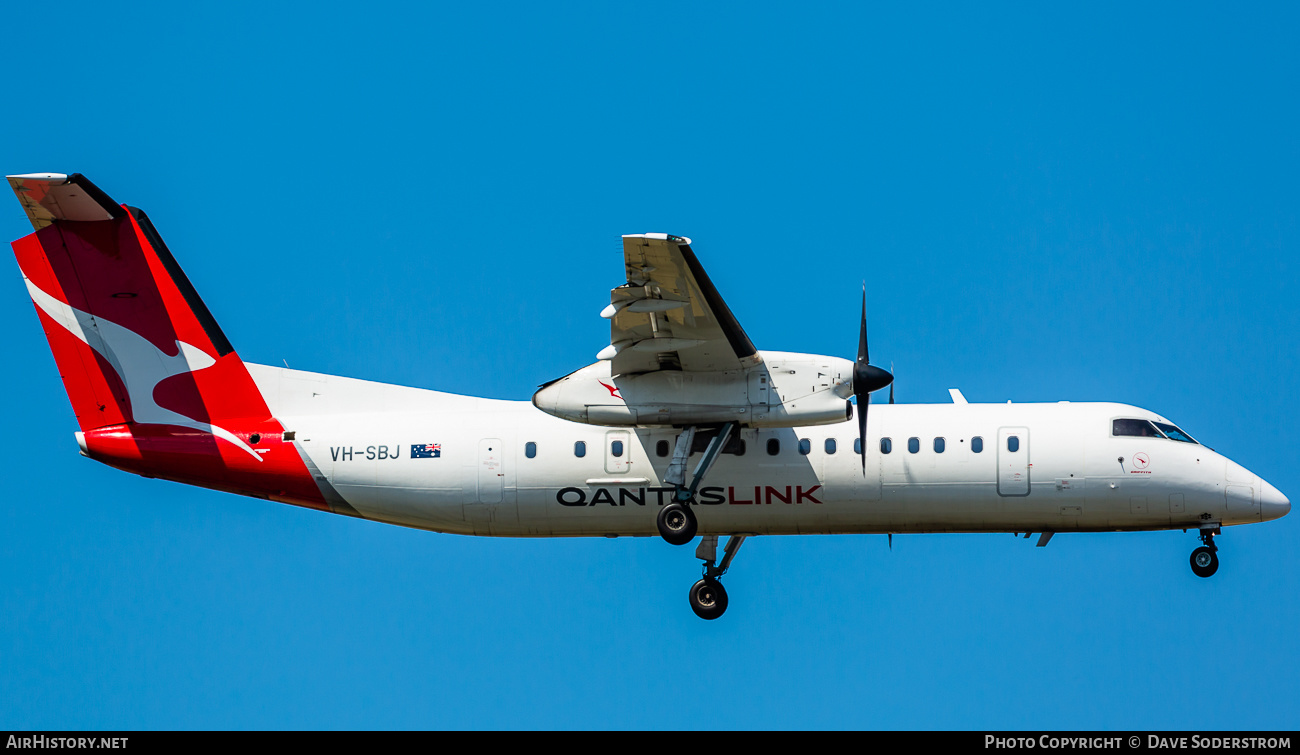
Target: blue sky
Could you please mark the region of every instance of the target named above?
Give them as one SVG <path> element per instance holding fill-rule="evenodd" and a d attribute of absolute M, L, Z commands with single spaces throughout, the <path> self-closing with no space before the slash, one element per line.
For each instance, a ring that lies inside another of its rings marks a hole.
<path fill-rule="evenodd" d="M 245 360 L 463 393 L 526 400 L 538 384 L 589 363 L 609 334 L 598 314 L 621 273 L 619 234 L 653 231 L 685 234 L 758 347 L 853 357 L 861 282 L 868 286 L 873 361 L 894 365 L 900 402 L 942 402 L 956 386 L 972 401 L 1118 400 L 1151 408 L 1296 497 L 1297 335 L 1297 8 L 1292 4 L 1092 4 L 1066 9 L 1035 4 L 779 5 L 375 4 L 294 7 L 71 4 L 53 20 L 31 3 L 5 10 L 11 55 L 3 121 L 5 172 L 83 172 L 118 200 L 145 208 Z M 1298 517 L 1224 531 L 1219 574 L 1203 581 L 1186 564 L 1196 536 L 1175 532 L 1057 536 L 1044 550 L 1009 535 L 897 536 L 787 537 L 748 540 L 726 580 L 732 604 L 722 621 L 699 622 L 685 603 L 698 561 L 656 539 L 491 540 L 418 532 L 129 476 L 77 456 L 72 412 L 13 262 L 0 309 L 9 348 L 8 502 L 0 511 L 0 728 L 476 728 L 1295 729 L 1300 722 Z M 12 240 L 31 231 L 13 200 L 0 222 Z"/>

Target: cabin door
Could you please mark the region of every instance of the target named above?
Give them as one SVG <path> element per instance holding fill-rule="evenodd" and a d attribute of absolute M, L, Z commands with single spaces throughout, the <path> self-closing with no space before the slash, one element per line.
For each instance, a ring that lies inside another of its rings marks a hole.
<path fill-rule="evenodd" d="M 503 445 L 500 439 L 482 439 L 479 444 L 479 456 L 477 468 L 477 480 L 478 500 L 479 504 L 498 504 L 502 502 L 504 485 Z"/>

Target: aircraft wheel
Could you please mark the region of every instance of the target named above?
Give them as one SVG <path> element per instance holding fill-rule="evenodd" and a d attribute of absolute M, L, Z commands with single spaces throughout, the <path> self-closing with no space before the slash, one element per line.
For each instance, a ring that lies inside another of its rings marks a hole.
<path fill-rule="evenodd" d="M 1203 546 L 1197 548 L 1192 552 L 1190 560 L 1192 569 L 1195 574 L 1200 577 L 1207 578 L 1216 573 L 1219 564 L 1216 552 L 1212 549 L 1208 547 Z"/>
<path fill-rule="evenodd" d="M 661 508 L 657 518 L 658 531 L 666 542 L 675 545 L 683 545 L 689 543 L 695 536 L 697 529 L 697 521 L 693 513 L 688 506 L 678 503 L 671 503 Z"/>
<path fill-rule="evenodd" d="M 706 577 L 694 583 L 689 593 L 689 599 L 692 610 L 702 619 L 711 620 L 718 618 L 725 612 L 728 604 L 727 594 L 721 583 L 711 577 Z"/>

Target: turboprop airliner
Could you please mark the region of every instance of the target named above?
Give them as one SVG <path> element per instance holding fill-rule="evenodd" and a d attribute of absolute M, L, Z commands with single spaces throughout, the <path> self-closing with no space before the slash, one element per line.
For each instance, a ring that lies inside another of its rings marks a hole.
<path fill-rule="evenodd" d="M 1290 511 L 1290 501 L 1268 482 L 1202 444 L 1170 420 L 1143 408 L 1115 403 L 971 404 L 954 388 L 948 404 L 894 404 L 891 373 L 869 363 L 865 290 L 857 359 L 757 350 L 705 272 L 688 238 L 656 232 L 623 236 L 623 267 L 604 312 L 612 333 L 591 364 L 541 386 L 529 401 L 490 400 L 242 362 L 143 210 L 117 203 L 82 175 L 41 173 L 7 177 L 35 230 L 11 245 L 81 428 L 75 434 L 82 455 L 128 472 L 340 514 L 438 532 L 500 537 L 659 536 L 674 546 L 695 542 L 703 573 L 688 592 L 691 609 L 704 620 L 721 617 L 729 601 L 720 581 L 746 538 L 756 535 L 856 533 L 1037 533 L 1042 547 L 1058 532 L 1192 530 L 1200 539 L 1190 559 L 1194 574 L 1208 578 L 1219 568 L 1215 539 L 1222 527 L 1277 519 Z M 871 406 L 871 394 L 889 387 L 889 402 Z"/>

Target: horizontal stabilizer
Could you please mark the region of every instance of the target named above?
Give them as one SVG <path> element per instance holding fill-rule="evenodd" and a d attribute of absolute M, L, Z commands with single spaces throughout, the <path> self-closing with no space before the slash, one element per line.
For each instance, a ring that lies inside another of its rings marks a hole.
<path fill-rule="evenodd" d="M 125 211 L 101 190 L 80 174 L 36 173 L 6 176 L 35 230 L 41 230 L 57 220 L 84 221 L 98 221 L 114 219 L 125 215 Z"/>

